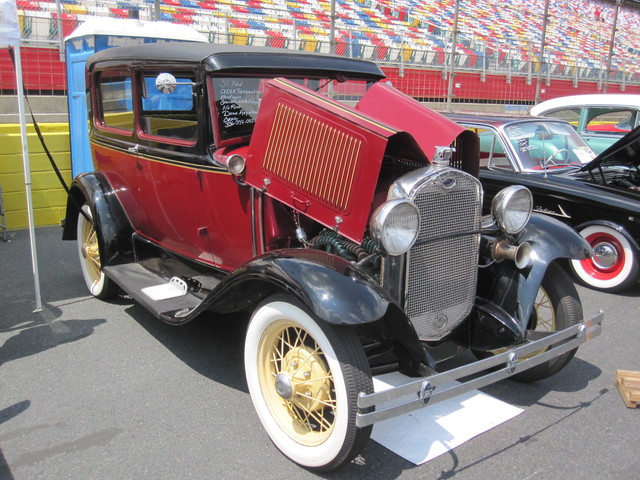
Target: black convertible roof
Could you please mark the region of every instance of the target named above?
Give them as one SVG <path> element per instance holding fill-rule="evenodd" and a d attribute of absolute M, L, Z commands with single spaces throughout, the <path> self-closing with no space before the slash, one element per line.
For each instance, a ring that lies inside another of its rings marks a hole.
<path fill-rule="evenodd" d="M 378 66 L 372 62 L 324 54 L 278 48 L 212 44 L 208 43 L 174 42 L 170 43 L 155 43 L 109 48 L 92 55 L 87 62 L 87 66 L 91 71 L 97 64 L 106 65 L 113 64 L 152 65 L 156 63 L 191 64 L 200 64 L 208 71 L 227 71 L 235 73 L 286 72 L 294 72 L 317 75 L 344 73 L 350 77 L 357 77 L 365 79 L 380 79 L 386 77 Z"/>

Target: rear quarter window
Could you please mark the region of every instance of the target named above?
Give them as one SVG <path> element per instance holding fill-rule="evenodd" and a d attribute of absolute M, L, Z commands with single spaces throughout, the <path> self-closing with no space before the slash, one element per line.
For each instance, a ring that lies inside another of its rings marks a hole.
<path fill-rule="evenodd" d="M 131 77 L 128 71 L 124 70 L 111 70 L 109 71 L 98 72 L 97 76 L 98 92 L 98 104 L 99 102 L 97 125 L 100 127 L 104 127 L 115 130 L 121 133 L 132 133 L 134 126 L 134 120 L 132 94 L 132 84 Z"/>
<path fill-rule="evenodd" d="M 589 111 L 586 127 L 586 131 L 596 133 L 619 133 L 623 134 L 632 130 L 635 123 L 636 111 L 629 109 L 610 109 L 603 111 L 600 109 L 594 109 Z"/>

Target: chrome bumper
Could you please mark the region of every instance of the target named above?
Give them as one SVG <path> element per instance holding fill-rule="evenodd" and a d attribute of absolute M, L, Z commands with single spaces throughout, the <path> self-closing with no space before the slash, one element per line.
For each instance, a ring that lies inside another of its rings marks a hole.
<path fill-rule="evenodd" d="M 356 423 L 357 427 L 363 427 L 407 413 L 454 397 L 466 392 L 486 386 L 536 366 L 573 349 L 599 335 L 604 315 L 601 311 L 593 317 L 569 328 L 485 359 L 425 378 L 419 379 L 394 388 L 369 394 L 360 393 L 358 400 L 358 409 L 365 409 L 376 406 L 375 412 L 357 414 Z M 549 348 L 542 353 L 531 357 L 527 356 L 545 348 Z M 470 375 L 474 378 L 461 381 Z M 381 405 L 392 402 L 391 406 Z"/>

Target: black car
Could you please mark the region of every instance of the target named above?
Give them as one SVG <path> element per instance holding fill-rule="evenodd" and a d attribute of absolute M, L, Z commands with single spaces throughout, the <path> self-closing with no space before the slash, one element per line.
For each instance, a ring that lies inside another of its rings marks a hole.
<path fill-rule="evenodd" d="M 569 265 L 579 280 L 589 286 L 599 290 L 612 292 L 621 290 L 637 283 L 639 274 L 638 259 L 640 252 L 640 129 L 635 129 L 596 157 L 569 123 L 549 118 L 469 114 L 447 114 L 449 118 L 477 133 L 480 139 L 480 176 L 485 192 L 485 205 L 501 189 L 510 184 L 519 184 L 530 188 L 534 198 L 534 211 L 554 217 L 576 229 L 590 244 L 594 251 L 593 257 L 583 260 L 569 260 Z"/>

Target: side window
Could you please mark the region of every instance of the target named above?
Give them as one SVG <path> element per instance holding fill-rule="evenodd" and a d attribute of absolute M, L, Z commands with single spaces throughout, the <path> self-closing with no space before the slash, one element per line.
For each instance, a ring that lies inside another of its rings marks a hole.
<path fill-rule="evenodd" d="M 124 70 L 107 70 L 98 73 L 98 80 L 97 85 L 99 90 L 98 95 L 98 126 L 107 127 L 123 131 L 126 133 L 132 133 L 134 122 L 131 81 L 131 77 L 128 71 Z"/>
<path fill-rule="evenodd" d="M 194 74 L 172 73 L 170 77 L 166 77 L 166 72 L 151 72 L 147 71 L 142 75 L 141 123 L 142 132 L 147 136 L 162 137 L 171 143 L 172 140 L 185 141 L 193 144 L 197 140 L 198 126 L 197 120 L 196 103 L 194 94 L 195 78 Z M 170 78 L 170 83 L 157 85 L 157 78 L 163 79 Z"/>
<path fill-rule="evenodd" d="M 480 167 L 510 171 L 514 170 L 505 152 L 504 148 L 497 135 L 493 130 L 484 128 L 473 128 L 472 130 L 478 135 L 480 142 Z"/>
<path fill-rule="evenodd" d="M 565 109 L 551 112 L 544 115 L 548 117 L 560 119 L 569 122 L 577 131 L 580 117 L 580 109 Z"/>
<path fill-rule="evenodd" d="M 635 119 L 635 112 L 630 109 L 605 109 L 599 108 L 597 109 L 590 109 L 586 129 L 587 131 L 595 133 L 626 133 L 632 130 Z"/>

